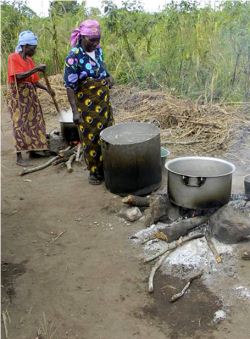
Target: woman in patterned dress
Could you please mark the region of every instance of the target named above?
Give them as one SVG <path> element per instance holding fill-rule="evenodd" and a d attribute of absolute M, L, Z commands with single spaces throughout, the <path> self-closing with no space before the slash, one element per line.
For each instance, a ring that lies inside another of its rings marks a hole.
<path fill-rule="evenodd" d="M 81 23 L 79 28 L 73 31 L 71 35 L 71 44 L 73 48 L 66 57 L 64 75 L 64 81 L 68 97 L 72 110 L 74 123 L 78 125 L 84 150 L 84 156 L 89 172 L 89 183 L 94 185 L 102 183 L 103 178 L 103 164 L 99 137 L 101 130 L 113 124 L 113 118 L 112 109 L 109 97 L 109 89 L 113 84 L 113 80 L 106 69 L 103 60 L 103 52 L 99 45 L 100 41 L 100 24 L 95 20 L 86 20 Z"/>
<path fill-rule="evenodd" d="M 36 90 L 38 88 L 48 91 L 46 87 L 39 83 L 39 79 L 38 72 L 45 72 L 46 65 L 42 64 L 35 66 L 32 57 L 35 53 L 37 45 L 37 37 L 30 31 L 24 31 L 20 33 L 17 47 L 15 53 L 11 53 L 8 58 L 8 81 L 9 89 L 7 98 L 7 102 L 13 124 L 13 131 L 15 140 L 16 154 L 17 158 L 16 163 L 21 166 L 28 166 L 29 164 L 28 160 L 25 161 L 22 157 L 22 151 L 28 151 L 31 157 L 37 151 L 42 151 L 47 150 L 48 146 L 47 144 L 45 124 L 42 111 Z M 49 94 L 54 95 L 54 92 Z"/>

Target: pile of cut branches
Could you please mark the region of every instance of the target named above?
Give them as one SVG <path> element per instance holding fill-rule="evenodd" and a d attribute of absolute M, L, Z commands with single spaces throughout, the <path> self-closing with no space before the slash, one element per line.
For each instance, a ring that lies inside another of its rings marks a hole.
<path fill-rule="evenodd" d="M 82 163 L 83 159 L 83 151 L 82 147 L 80 143 L 78 143 L 77 146 L 69 146 L 65 149 L 59 151 L 58 154 L 44 163 L 35 167 L 23 168 L 24 169 L 20 172 L 20 176 L 21 176 L 35 172 L 41 170 L 50 166 L 55 166 L 59 165 L 67 168 L 68 173 L 72 173 L 73 171 L 73 162 Z"/>
<path fill-rule="evenodd" d="M 160 127 L 161 135 L 161 143 L 170 149 L 172 154 L 177 155 L 202 155 L 206 154 L 217 155 L 228 150 L 239 139 L 240 133 L 240 126 L 250 126 L 250 120 L 247 120 L 240 112 L 244 103 L 214 104 L 203 104 L 196 102 L 175 97 L 164 91 L 155 91 L 147 90 L 142 91 L 137 88 L 130 88 L 127 86 L 115 86 L 111 92 L 112 104 L 116 123 L 131 121 L 152 122 L 156 123 Z M 63 82 L 62 75 L 58 74 L 50 77 L 50 82 L 52 87 L 55 91 L 57 100 L 61 109 L 66 110 L 70 108 Z M 52 99 L 50 103 L 47 93 L 40 91 L 39 95 L 43 109 L 45 114 L 53 115 L 54 109 Z"/>

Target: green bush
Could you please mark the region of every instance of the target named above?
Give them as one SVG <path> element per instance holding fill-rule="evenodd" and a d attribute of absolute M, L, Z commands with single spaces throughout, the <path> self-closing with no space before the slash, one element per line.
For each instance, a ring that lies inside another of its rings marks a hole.
<path fill-rule="evenodd" d="M 211 102 L 219 100 L 236 101 L 249 100 L 250 90 L 250 1 L 224 1 L 217 10 L 210 7 L 200 8 L 194 1 L 183 1 L 179 4 L 173 2 L 165 7 L 160 13 L 145 13 L 137 1 L 124 1 L 122 8 L 117 8 L 111 0 L 103 1 L 105 15 L 101 15 L 99 9 L 92 9 L 87 11 L 84 5 L 77 5 L 75 1 L 71 2 L 73 6 L 63 6 L 65 2 L 57 1 L 58 5 L 51 7 L 49 17 L 43 18 L 37 16 L 28 8 L 17 2 L 15 6 L 5 1 L 1 4 L 2 20 L 2 82 L 6 82 L 7 62 L 8 54 L 14 50 L 19 32 L 26 29 L 34 31 L 39 36 L 39 44 L 36 56 L 36 62 L 47 64 L 49 74 L 54 74 L 63 71 L 64 60 L 70 48 L 69 38 L 72 30 L 82 21 L 88 17 L 96 18 L 100 21 L 102 29 L 102 44 L 108 68 L 115 78 L 117 83 L 137 85 L 143 88 L 152 88 L 163 87 L 179 95 L 201 99 L 205 102 Z"/>

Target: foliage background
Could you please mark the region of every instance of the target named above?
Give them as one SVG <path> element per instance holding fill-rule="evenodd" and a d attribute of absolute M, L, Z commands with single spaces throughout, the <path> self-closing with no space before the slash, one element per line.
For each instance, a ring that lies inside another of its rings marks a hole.
<path fill-rule="evenodd" d="M 144 88 L 160 88 L 167 89 L 176 95 L 199 99 L 203 102 L 226 101 L 250 101 L 250 1 L 223 1 L 216 10 L 208 6 L 201 9 L 195 1 L 183 1 L 177 5 L 174 1 L 158 13 L 146 13 L 138 1 L 124 1 L 122 7 L 118 8 L 109 0 L 102 1 L 104 15 L 96 8 L 87 9 L 84 2 L 80 5 L 75 1 L 55 1 L 50 3 L 50 13 L 48 17 L 39 17 L 29 8 L 21 2 L 15 1 L 14 4 L 4 0 L 1 5 L 1 48 L 2 58 L 1 77 L 2 83 L 6 83 L 7 63 L 8 54 L 14 51 L 20 31 L 29 29 L 38 35 L 39 43 L 35 59 L 37 63 L 43 63 L 47 65 L 49 75 L 63 72 L 64 60 L 70 48 L 69 38 L 72 30 L 76 27 L 86 18 L 94 18 L 100 21 L 102 29 L 102 47 L 104 51 L 107 67 L 118 83 L 135 85 Z"/>

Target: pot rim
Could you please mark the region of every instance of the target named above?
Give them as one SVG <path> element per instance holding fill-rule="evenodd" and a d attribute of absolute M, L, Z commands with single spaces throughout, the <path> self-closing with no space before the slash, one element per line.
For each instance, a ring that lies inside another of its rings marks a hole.
<path fill-rule="evenodd" d="M 248 174 L 244 176 L 244 182 L 250 183 L 250 174 Z"/>
<path fill-rule="evenodd" d="M 204 176 L 203 177 L 209 178 L 213 178 L 222 177 L 226 175 L 232 174 L 235 170 L 236 169 L 235 165 L 225 160 L 217 158 L 211 157 L 193 156 L 189 156 L 185 157 L 180 157 L 170 160 L 166 162 L 165 167 L 169 172 L 182 176 L 186 174 L 182 173 L 173 170 L 169 168 L 169 165 L 174 164 L 172 163 L 178 162 L 182 160 L 211 160 L 225 164 L 231 166 L 231 171 L 226 172 L 220 175 L 216 175 Z M 197 178 L 202 176 L 200 176 L 186 175 L 189 177 Z"/>
<path fill-rule="evenodd" d="M 105 135 L 110 131 L 125 125 L 128 127 L 133 125 L 142 126 L 150 126 L 151 129 L 152 127 L 152 133 L 148 133 L 148 137 L 143 140 L 133 141 L 133 143 L 127 142 L 121 142 L 117 139 L 116 142 L 112 141 L 112 146 L 126 146 L 138 144 L 146 142 L 152 139 L 160 136 L 160 131 L 158 127 L 151 123 L 147 122 L 129 121 L 125 121 L 127 122 L 123 122 L 117 123 L 104 129 L 100 132 L 100 139 L 105 142 L 107 143 L 111 143 L 109 139 L 109 135 Z M 143 132 L 144 133 L 140 134 L 145 136 L 145 132 L 143 131 Z"/>

